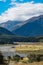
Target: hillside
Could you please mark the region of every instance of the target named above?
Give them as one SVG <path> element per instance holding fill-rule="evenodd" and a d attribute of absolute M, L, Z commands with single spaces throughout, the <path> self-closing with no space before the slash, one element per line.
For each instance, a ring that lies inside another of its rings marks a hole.
<path fill-rule="evenodd" d="M 0 27 L 0 34 L 2 34 L 13 35 L 13 33 L 6 29 L 2 27 Z"/>
<path fill-rule="evenodd" d="M 9 31 L 13 31 L 11 30 L 15 29 L 19 28 L 22 23 L 23 25 L 23 22 L 19 21 L 7 21 L 5 22 L 0 24 L 0 28 L 1 27 L 8 29 Z"/>
<path fill-rule="evenodd" d="M 37 17 L 34 17 L 25 21 L 26 22 L 28 23 L 26 23 L 17 29 L 12 31 L 13 33 L 19 36 L 26 36 L 30 37 L 37 36 L 43 36 L 43 15 L 41 15 Z"/>

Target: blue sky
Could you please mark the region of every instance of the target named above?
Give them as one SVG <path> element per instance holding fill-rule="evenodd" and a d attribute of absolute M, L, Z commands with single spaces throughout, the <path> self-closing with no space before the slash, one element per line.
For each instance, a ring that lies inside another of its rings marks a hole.
<path fill-rule="evenodd" d="M 33 16 L 41 14 L 43 14 L 43 0 L 0 0 L 0 21 L 3 22 L 10 20 L 20 20 L 18 19 L 23 20 L 23 19 L 26 20 L 24 19 L 28 20 L 27 19 L 32 17 Z M 37 9 L 36 10 L 36 8 L 37 8 Z"/>

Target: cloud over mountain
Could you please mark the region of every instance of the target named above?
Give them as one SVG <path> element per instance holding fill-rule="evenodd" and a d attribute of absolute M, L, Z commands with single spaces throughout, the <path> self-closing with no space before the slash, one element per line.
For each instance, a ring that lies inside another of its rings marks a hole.
<path fill-rule="evenodd" d="M 0 15 L 0 23 L 3 22 L 7 22 L 5 21 L 11 20 L 12 21 L 13 20 L 24 21 L 34 16 L 38 16 L 43 14 L 43 4 L 41 3 L 35 3 L 32 1 L 30 2 L 22 3 L 18 3 L 14 2 L 12 5 L 14 6 L 11 7 L 3 13 Z M 11 4 L 10 3 L 10 5 L 11 5 Z"/>

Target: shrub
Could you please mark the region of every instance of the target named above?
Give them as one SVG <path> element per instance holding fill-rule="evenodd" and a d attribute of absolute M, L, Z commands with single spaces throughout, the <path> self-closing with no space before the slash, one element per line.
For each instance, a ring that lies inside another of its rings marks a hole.
<path fill-rule="evenodd" d="M 22 58 L 18 55 L 15 55 L 14 58 L 15 61 L 20 62 L 18 61 Z"/>

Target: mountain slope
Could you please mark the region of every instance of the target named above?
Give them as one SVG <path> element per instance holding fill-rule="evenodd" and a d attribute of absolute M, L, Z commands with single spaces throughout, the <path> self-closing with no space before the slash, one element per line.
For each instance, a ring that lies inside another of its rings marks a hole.
<path fill-rule="evenodd" d="M 1 23 L 0 26 L 1 27 L 5 28 L 11 31 L 14 29 L 16 29 L 20 27 L 20 25 L 24 22 L 18 21 L 6 21 L 8 22 Z"/>
<path fill-rule="evenodd" d="M 37 17 L 34 17 L 24 22 L 28 22 L 27 23 L 23 25 L 19 28 L 15 30 L 11 31 L 15 34 L 21 36 L 30 36 L 28 37 L 37 36 L 43 36 L 43 15 L 41 15 Z"/>
<path fill-rule="evenodd" d="M 6 29 L 2 27 L 0 27 L 0 34 L 2 34 L 13 35 L 13 33 Z"/>

